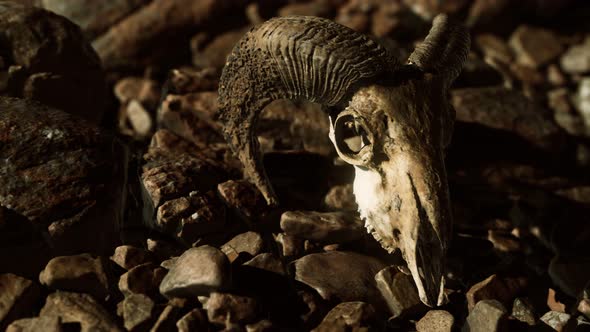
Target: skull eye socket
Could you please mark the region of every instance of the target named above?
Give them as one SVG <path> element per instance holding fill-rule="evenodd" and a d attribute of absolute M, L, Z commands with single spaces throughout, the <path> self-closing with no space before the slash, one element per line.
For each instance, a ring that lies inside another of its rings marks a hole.
<path fill-rule="evenodd" d="M 363 118 L 349 111 L 345 111 L 338 116 L 334 124 L 334 133 L 335 145 L 338 153 L 343 160 L 354 165 L 366 165 L 370 159 L 372 152 L 373 137 L 371 132 L 368 128 Z"/>

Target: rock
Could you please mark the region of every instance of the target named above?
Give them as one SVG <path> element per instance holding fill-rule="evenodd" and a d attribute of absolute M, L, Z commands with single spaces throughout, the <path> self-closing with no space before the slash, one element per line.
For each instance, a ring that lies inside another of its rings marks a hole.
<path fill-rule="evenodd" d="M 416 328 L 417 332 L 451 332 L 454 324 L 454 319 L 453 315 L 448 312 L 444 310 L 429 310 L 416 324 Z"/>
<path fill-rule="evenodd" d="M 503 252 L 519 252 L 522 248 L 521 244 L 518 238 L 510 234 L 505 234 L 507 233 L 492 230 L 488 230 L 488 239 L 494 246 L 495 250 Z"/>
<path fill-rule="evenodd" d="M 208 68 L 200 69 L 192 67 L 182 67 L 171 71 L 169 75 L 169 82 L 171 90 L 180 95 L 190 93 L 206 91 L 215 91 L 218 89 L 219 73 L 213 68 Z"/>
<path fill-rule="evenodd" d="M 515 278 L 499 277 L 495 274 L 472 286 L 466 294 L 469 310 L 471 311 L 479 301 L 492 299 L 500 301 L 500 302 L 508 305 L 512 304 L 514 298 L 524 287 L 526 283 L 526 280 L 522 278 Z"/>
<path fill-rule="evenodd" d="M 249 220 L 251 220 L 259 216 L 265 211 L 267 206 L 263 196 L 255 186 L 244 180 L 230 180 L 223 183 L 220 183 L 217 188 L 219 194 L 226 205 L 241 216 Z"/>
<path fill-rule="evenodd" d="M 484 56 L 502 62 L 500 63 L 510 64 L 512 61 L 514 56 L 511 50 L 503 39 L 492 34 L 478 34 L 475 39 L 475 43 L 482 52 Z"/>
<path fill-rule="evenodd" d="M 384 268 L 386 265 L 376 258 L 356 253 L 350 252 L 331 251 L 331 252 L 312 254 L 305 256 L 295 261 L 295 279 L 307 285 L 316 290 L 321 297 L 326 300 L 355 301 L 362 301 L 367 302 L 373 305 L 377 308 L 381 308 L 383 304 L 374 279 L 375 274 Z M 332 276 L 339 276 L 337 279 Z"/>
<path fill-rule="evenodd" d="M 126 104 L 134 100 L 136 100 L 150 110 L 154 110 L 157 108 L 161 98 L 161 91 L 162 89 L 158 82 L 151 79 L 139 77 L 126 77 L 116 82 L 114 89 L 114 93 L 121 104 Z"/>
<path fill-rule="evenodd" d="M 554 64 L 550 64 L 547 68 L 547 81 L 553 85 L 554 86 L 558 87 L 567 84 L 567 79 L 566 77 L 560 69 L 558 65 Z"/>
<path fill-rule="evenodd" d="M 188 298 L 211 293 L 228 287 L 230 280 L 229 262 L 226 256 L 220 251 L 210 246 L 200 246 L 202 247 L 192 248 L 186 251 L 178 258 L 176 263 L 172 269 L 167 274 L 160 285 L 160 293 L 168 298 L 177 297 Z"/>
<path fill-rule="evenodd" d="M 106 104 L 107 96 L 104 76 L 98 56 L 85 39 L 79 27 L 63 17 L 42 9 L 13 3 L 4 3 L 0 16 L 0 39 L 4 40 L 3 44 L 6 54 L 10 54 L 11 65 L 20 66 L 19 70 L 9 71 L 8 86 L 9 96 L 35 100 L 83 118 L 96 124 L 101 121 Z"/>
<path fill-rule="evenodd" d="M 203 46 L 202 46 L 197 42 L 191 42 L 192 60 L 193 65 L 199 68 L 205 68 L 210 67 L 221 70 L 225 64 L 227 56 L 229 55 L 234 47 L 250 28 L 251 27 L 246 27 L 226 32 L 214 37 L 210 42 Z"/>
<path fill-rule="evenodd" d="M 367 331 L 376 325 L 374 321 L 375 319 L 375 311 L 371 305 L 363 302 L 343 302 L 334 307 L 325 317 L 321 323 L 315 329 L 311 330 L 315 332 L 362 331 Z"/>
<path fill-rule="evenodd" d="M 126 161 L 122 145 L 113 137 L 90 124 L 64 112 L 49 108 L 33 101 L 0 97 L 0 131 L 7 134 L 0 136 L 0 159 L 6 161 L 0 164 L 0 177 L 3 181 L 0 190 L 0 205 L 26 218 L 22 219 L 32 227 L 32 232 L 43 232 L 41 240 L 13 250 L 8 249 L 0 252 L 0 261 L 11 267 L 11 271 L 17 272 L 23 261 L 27 261 L 28 275 L 38 274 L 47 263 L 43 256 L 61 256 L 84 252 L 101 255 L 108 255 L 120 240 L 119 227 L 122 217 L 123 191 Z"/>
<path fill-rule="evenodd" d="M 174 256 L 179 256 L 184 250 L 173 242 L 171 242 L 161 239 L 156 239 L 148 238 L 146 241 L 148 251 L 159 261 L 162 261 Z"/>
<path fill-rule="evenodd" d="M 151 116 L 147 109 L 137 100 L 131 100 L 124 109 L 124 115 L 127 123 L 129 124 L 134 136 L 140 139 L 148 138 L 152 131 L 153 125 L 153 121 Z"/>
<path fill-rule="evenodd" d="M 426 0 L 406 0 L 402 1 L 413 9 L 412 10 L 426 20 L 431 20 L 437 15 L 443 13 L 452 14 L 457 12 L 470 3 L 466 0 L 452 0 L 440 1 L 434 2 Z"/>
<path fill-rule="evenodd" d="M 233 294 L 213 292 L 207 301 L 206 308 L 209 321 L 214 324 L 223 325 L 227 323 L 237 323 L 242 324 L 254 322 L 258 314 L 259 310 L 257 301 L 250 297 L 234 295 Z"/>
<path fill-rule="evenodd" d="M 376 284 L 389 309 L 392 318 L 404 317 L 410 314 L 415 314 L 426 309 L 420 300 L 416 286 L 411 275 L 407 275 L 401 272 L 394 266 L 389 266 L 378 272 L 375 276 Z"/>
<path fill-rule="evenodd" d="M 64 292 L 59 291 L 49 295 L 43 308 L 42 308 L 39 316 L 44 317 L 59 317 L 62 323 L 79 323 L 82 332 L 95 331 L 122 331 L 117 324 L 111 315 L 98 303 L 91 296 L 87 294 Z"/>
<path fill-rule="evenodd" d="M 278 16 L 302 15 L 305 16 L 328 17 L 335 11 L 337 2 L 328 0 L 318 0 L 316 1 L 307 2 L 301 3 L 290 3 L 282 7 L 278 11 Z"/>
<path fill-rule="evenodd" d="M 276 235 L 275 234 L 274 238 L 276 242 L 279 246 L 281 255 L 288 259 L 294 259 L 299 257 L 303 254 L 304 250 L 304 240 L 288 234 L 284 233 L 280 233 Z"/>
<path fill-rule="evenodd" d="M 541 72 L 532 67 L 526 65 L 522 65 L 518 63 L 510 63 L 509 67 L 511 74 L 518 80 L 524 84 L 528 84 L 532 86 L 538 86 L 545 83 L 545 78 Z"/>
<path fill-rule="evenodd" d="M 511 316 L 518 320 L 527 324 L 531 326 L 535 325 L 537 320 L 535 312 L 533 306 L 524 299 L 522 298 L 516 298 L 513 303 L 512 312 Z"/>
<path fill-rule="evenodd" d="M 301 238 L 326 243 L 340 243 L 353 241 L 361 238 L 364 234 L 364 225 L 358 214 L 349 212 L 329 212 L 299 211 L 287 211 L 281 215 L 280 227 L 286 233 Z"/>
<path fill-rule="evenodd" d="M 124 269 L 127 270 L 142 264 L 151 262 L 151 256 L 150 252 L 144 249 L 135 247 L 130 245 L 123 245 L 116 247 L 114 253 L 111 257 L 111 260 Z"/>
<path fill-rule="evenodd" d="M 577 93 L 574 98 L 574 104 L 584 120 L 586 127 L 590 127 L 590 77 L 584 77 L 579 83 Z"/>
<path fill-rule="evenodd" d="M 159 332 L 174 331 L 176 323 L 179 320 L 182 310 L 186 303 L 185 299 L 172 299 L 165 307 L 160 314 L 155 323 L 150 330 L 150 332 Z"/>
<path fill-rule="evenodd" d="M 7 327 L 6 332 L 34 332 L 38 331 L 51 332 L 62 332 L 62 326 L 60 317 L 54 316 L 46 316 L 48 317 L 43 317 L 25 318 L 17 320 L 13 322 Z"/>
<path fill-rule="evenodd" d="M 478 302 L 468 315 L 465 324 L 462 329 L 463 332 L 488 331 L 507 331 L 507 312 L 504 306 L 499 302 L 495 300 L 483 300 Z"/>
<path fill-rule="evenodd" d="M 535 146 L 551 150 L 556 150 L 564 139 L 564 134 L 541 107 L 533 102 L 517 91 L 496 87 L 488 87 L 484 88 L 471 88 L 452 90 L 452 104 L 455 108 L 458 121 L 480 124 L 486 127 L 512 132 Z"/>
<path fill-rule="evenodd" d="M 324 199 L 324 204 L 331 210 L 340 210 L 355 211 L 358 209 L 352 187 L 352 184 L 348 184 L 342 185 L 333 186 L 326 195 Z"/>
<path fill-rule="evenodd" d="M 562 303 L 557 299 L 557 295 L 554 289 L 550 288 L 549 289 L 547 297 L 547 305 L 551 311 L 564 312 L 566 312 L 566 304 Z"/>
<path fill-rule="evenodd" d="M 579 312 L 583 314 L 586 318 L 586 319 L 590 319 L 590 299 L 582 299 L 579 303 L 577 309 Z"/>
<path fill-rule="evenodd" d="M 269 332 L 276 331 L 277 329 L 272 323 L 271 321 L 264 319 L 255 323 L 246 325 L 246 332 Z"/>
<path fill-rule="evenodd" d="M 566 72 L 570 74 L 580 74 L 590 72 L 590 38 L 587 37 L 583 43 L 577 45 L 573 45 L 561 56 L 560 63 L 562 69 Z"/>
<path fill-rule="evenodd" d="M 39 277 L 40 283 L 52 289 L 56 289 L 90 294 L 96 299 L 101 301 L 106 299 L 109 295 L 109 282 L 107 276 L 108 267 L 106 259 L 102 257 L 95 257 L 89 254 L 82 254 L 70 256 L 62 256 L 51 259 Z"/>
<path fill-rule="evenodd" d="M 221 246 L 221 250 L 228 258 L 231 263 L 238 258 L 239 253 L 246 253 L 252 256 L 256 256 L 262 251 L 264 244 L 263 240 L 260 234 L 255 232 L 249 231 L 235 236 L 228 242 Z"/>
<path fill-rule="evenodd" d="M 571 315 L 565 313 L 553 311 L 549 311 L 543 315 L 540 319 L 544 323 L 556 331 L 566 331 L 565 327 L 574 322 L 570 322 L 572 319 Z"/>
<path fill-rule="evenodd" d="M 520 25 L 513 33 L 510 38 L 509 43 L 516 55 L 516 58 L 519 63 L 533 67 L 539 67 L 545 64 L 559 56 L 564 51 L 560 41 L 552 31 L 540 28 L 533 27 L 525 25 Z"/>
<path fill-rule="evenodd" d="M 285 271 L 281 260 L 271 253 L 261 253 L 250 260 L 244 263 L 244 265 L 253 267 L 257 268 L 282 275 L 284 275 Z"/>
<path fill-rule="evenodd" d="M 141 294 L 130 294 L 121 302 L 118 309 L 118 314 L 124 319 L 124 327 L 129 331 L 135 331 L 146 330 L 153 318 L 153 314 L 155 303 L 148 296 Z"/>
<path fill-rule="evenodd" d="M 0 330 L 4 330 L 8 324 L 19 318 L 29 316 L 33 313 L 35 304 L 39 298 L 39 287 L 31 281 L 10 273 L 0 274 Z"/>
<path fill-rule="evenodd" d="M 166 273 L 165 269 L 157 266 L 152 263 L 145 263 L 132 268 L 120 277 L 118 285 L 119 289 L 123 295 L 128 296 L 135 294 L 144 294 L 149 296 L 153 296 L 157 294 L 160 283 Z"/>
<path fill-rule="evenodd" d="M 193 309 L 176 322 L 176 326 L 179 332 L 204 331 L 208 330 L 208 323 L 206 311 L 202 309 Z"/>

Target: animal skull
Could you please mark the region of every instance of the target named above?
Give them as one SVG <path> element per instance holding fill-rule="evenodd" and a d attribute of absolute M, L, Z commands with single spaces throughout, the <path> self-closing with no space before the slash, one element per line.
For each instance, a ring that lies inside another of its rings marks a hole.
<path fill-rule="evenodd" d="M 442 305 L 444 284 L 444 261 L 451 230 L 451 213 L 443 154 L 452 134 L 454 113 L 446 97 L 448 88 L 460 71 L 469 49 L 469 35 L 463 27 L 451 23 L 445 15 L 435 17 L 430 34 L 403 66 L 382 47 L 367 37 L 328 20 L 314 17 L 295 16 L 272 19 L 248 32 L 236 46 L 227 61 L 220 82 L 220 118 L 224 124 L 224 134 L 229 144 L 244 165 L 246 173 L 263 194 L 270 205 L 279 204 L 260 161 L 258 144 L 253 135 L 259 113 L 270 102 L 277 99 L 305 98 L 328 106 L 331 125 L 330 137 L 341 159 L 355 167 L 354 193 L 367 228 L 387 251 L 400 249 L 416 284 L 421 300 L 429 306 Z M 350 143 L 356 136 L 357 145 Z"/>

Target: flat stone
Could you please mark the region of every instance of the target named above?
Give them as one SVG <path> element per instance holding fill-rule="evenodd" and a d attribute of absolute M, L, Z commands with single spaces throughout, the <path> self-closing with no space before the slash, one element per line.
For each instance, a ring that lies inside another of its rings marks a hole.
<path fill-rule="evenodd" d="M 301 238 L 324 243 L 340 243 L 353 241 L 361 238 L 364 234 L 364 224 L 358 215 L 353 212 L 327 212 L 303 211 L 287 211 L 281 215 L 280 227 L 286 233 Z"/>
<path fill-rule="evenodd" d="M 118 308 L 118 314 L 123 318 L 125 329 L 132 331 L 145 330 L 149 325 L 150 321 L 154 318 L 153 314 L 155 303 L 148 296 L 141 294 L 130 294 L 121 302 Z"/>
<path fill-rule="evenodd" d="M 62 323 L 79 323 L 81 327 L 81 332 L 98 331 L 122 331 L 113 318 L 93 297 L 87 294 L 66 292 L 59 291 L 49 295 L 46 300 L 44 307 L 42 308 L 39 316 L 44 317 L 59 317 Z"/>
<path fill-rule="evenodd" d="M 204 331 L 208 330 L 208 320 L 206 311 L 203 309 L 193 309 L 176 322 L 176 326 L 179 332 Z"/>
<path fill-rule="evenodd" d="M 522 64 L 534 67 L 538 67 L 543 65 L 556 58 L 564 51 L 560 41 L 552 31 L 540 28 L 533 27 L 525 25 L 520 25 L 513 33 L 510 38 L 509 43 L 516 55 L 517 61 Z"/>
<path fill-rule="evenodd" d="M 383 305 L 380 293 L 377 288 L 374 276 L 385 267 L 385 264 L 376 258 L 352 252 L 331 251 L 331 252 L 311 254 L 303 257 L 295 261 L 295 279 L 307 285 L 316 290 L 321 297 L 326 300 L 355 301 L 360 301 L 367 302 L 379 308 Z M 338 279 L 333 277 L 338 275 Z"/>
<path fill-rule="evenodd" d="M 129 245 L 124 245 L 116 247 L 114 253 L 111 257 L 111 260 L 124 269 L 128 270 L 136 266 L 146 263 L 151 262 L 151 253 L 147 250 Z"/>
<path fill-rule="evenodd" d="M 536 324 L 537 318 L 533 306 L 524 299 L 520 298 L 516 298 L 513 303 L 512 312 L 511 316 L 520 321 L 532 326 Z"/>
<path fill-rule="evenodd" d="M 560 62 L 561 68 L 566 72 L 572 74 L 580 74 L 590 72 L 590 38 L 586 38 L 584 42 L 580 44 L 576 45 L 572 45 L 561 57 Z"/>
<path fill-rule="evenodd" d="M 352 184 L 348 184 L 344 185 L 340 185 L 334 186 L 329 190 L 324 199 L 324 204 L 331 210 L 339 211 L 343 210 L 352 211 L 357 211 L 358 209 L 353 191 Z"/>
<path fill-rule="evenodd" d="M 447 311 L 443 310 L 429 310 L 416 324 L 416 328 L 417 332 L 451 332 L 454 324 L 454 316 Z"/>
<path fill-rule="evenodd" d="M 500 301 L 500 302 L 508 305 L 512 304 L 515 297 L 524 287 L 527 282 L 521 278 L 505 278 L 499 277 L 495 274 L 472 286 L 466 294 L 469 310 L 471 311 L 479 301 L 492 299 Z"/>
<path fill-rule="evenodd" d="M 266 210 L 266 202 L 258 189 L 253 185 L 247 181 L 243 180 L 231 180 L 219 184 L 217 189 L 222 199 L 226 204 L 227 206 L 235 211 L 240 215 L 249 220 L 257 217 L 262 214 L 262 212 Z"/>
<path fill-rule="evenodd" d="M 207 302 L 206 307 L 208 318 L 211 323 L 222 325 L 228 323 L 238 323 L 242 324 L 254 322 L 258 314 L 259 310 L 258 303 L 254 298 L 225 293 L 212 292 Z"/>
<path fill-rule="evenodd" d="M 34 332 L 38 331 L 51 332 L 62 332 L 62 326 L 60 317 L 54 316 L 41 316 L 43 317 L 26 318 L 20 319 L 13 322 L 6 328 L 6 332 Z"/>
<path fill-rule="evenodd" d="M 51 259 L 39 277 L 40 283 L 52 289 L 56 289 L 91 294 L 96 300 L 105 300 L 109 294 L 109 282 L 107 276 L 107 261 L 102 257 L 96 257 L 89 254 L 82 254 L 70 256 L 62 256 Z"/>
<path fill-rule="evenodd" d="M 186 251 L 178 258 L 176 263 L 172 269 L 167 274 L 160 285 L 160 293 L 169 298 L 175 297 L 188 298 L 195 297 L 201 295 L 208 295 L 212 292 L 224 289 L 229 286 L 230 280 L 229 262 L 224 253 L 211 246 L 200 246 L 202 247 L 192 248 Z"/>
<path fill-rule="evenodd" d="M 370 304 L 363 302 L 343 302 L 334 307 L 324 318 L 322 322 L 313 330 L 314 332 L 365 331 L 371 330 L 372 325 L 375 325 L 375 311 Z"/>
<path fill-rule="evenodd" d="M 158 293 L 158 288 L 166 272 L 166 270 L 152 263 L 145 263 L 132 268 L 121 276 L 118 283 L 119 290 L 126 296 L 129 296 L 133 294 L 144 294 L 149 296 L 153 296 Z"/>
<path fill-rule="evenodd" d="M 541 321 L 552 328 L 556 331 L 564 331 L 564 329 L 568 324 L 572 318 L 569 314 L 561 312 L 549 311 L 543 315 L 540 319 Z"/>
<path fill-rule="evenodd" d="M 235 236 L 220 248 L 223 253 L 225 253 L 231 263 L 238 258 L 239 253 L 246 253 L 252 256 L 256 256 L 262 251 L 264 244 L 263 240 L 260 234 L 256 232 L 249 231 Z"/>
<path fill-rule="evenodd" d="M 495 300 L 483 300 L 478 302 L 469 314 L 462 329 L 463 332 L 490 331 L 507 331 L 507 311 L 501 303 Z"/>
<path fill-rule="evenodd" d="M 35 304 L 39 297 L 39 287 L 31 281 L 10 273 L 0 274 L 0 330 L 4 330 L 9 323 L 19 318 L 28 316 L 33 312 Z"/>
<path fill-rule="evenodd" d="M 401 272 L 394 266 L 389 266 L 378 272 L 375 276 L 376 285 L 385 301 L 393 318 L 403 317 L 409 314 L 415 314 L 426 310 L 419 297 L 418 291 L 411 275 L 407 275 Z"/>
<path fill-rule="evenodd" d="M 282 263 L 280 259 L 271 253 L 261 253 L 250 260 L 244 263 L 244 265 L 253 267 L 279 274 L 284 275 L 285 271 Z"/>

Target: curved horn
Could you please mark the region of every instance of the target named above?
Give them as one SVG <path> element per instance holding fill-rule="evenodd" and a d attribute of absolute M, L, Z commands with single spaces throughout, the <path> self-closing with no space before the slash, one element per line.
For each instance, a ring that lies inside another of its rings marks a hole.
<path fill-rule="evenodd" d="M 433 21 L 432 27 L 423 43 L 417 46 L 415 50 L 410 56 L 408 62 L 415 64 L 425 71 L 441 74 L 447 86 L 451 84 L 459 74 L 466 59 L 470 48 L 470 39 L 469 34 L 466 28 L 460 24 L 452 22 L 446 14 L 439 14 Z"/>
<path fill-rule="evenodd" d="M 248 32 L 234 48 L 225 65 L 219 86 L 220 119 L 224 124 L 224 136 L 245 167 L 245 172 L 262 193 L 270 205 L 279 204 L 265 172 L 259 153 L 259 148 L 254 132 L 259 114 L 263 108 L 273 100 L 303 98 L 329 106 L 338 105 L 351 89 L 362 81 L 392 71 L 398 64 L 396 60 L 388 55 L 385 49 L 365 36 L 329 20 L 315 17 L 292 16 L 272 19 Z"/>

